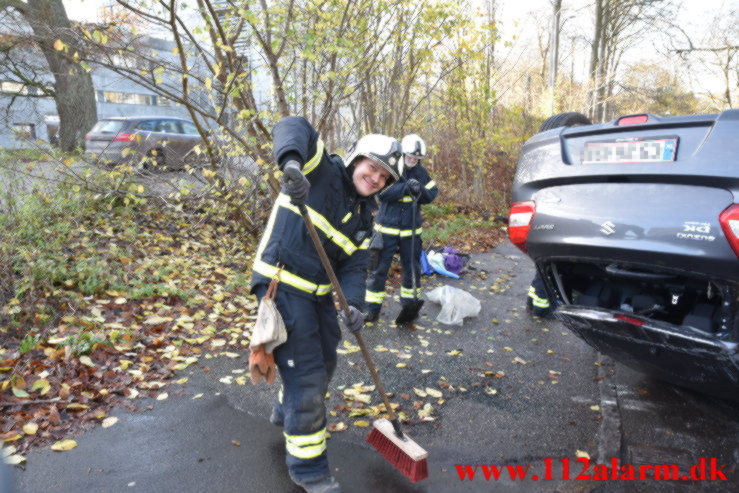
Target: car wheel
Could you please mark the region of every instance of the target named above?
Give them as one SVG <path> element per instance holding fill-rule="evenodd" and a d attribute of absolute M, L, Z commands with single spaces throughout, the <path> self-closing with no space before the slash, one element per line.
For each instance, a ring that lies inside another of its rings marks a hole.
<path fill-rule="evenodd" d="M 539 130 L 541 132 L 561 127 L 569 127 L 583 125 L 591 125 L 592 123 L 588 117 L 578 112 L 568 112 L 554 115 L 546 119 L 542 124 Z"/>
<path fill-rule="evenodd" d="M 143 166 L 145 170 L 150 170 L 154 169 L 165 170 L 165 158 L 164 153 L 162 149 L 153 149 L 147 152 L 145 161 Z"/>

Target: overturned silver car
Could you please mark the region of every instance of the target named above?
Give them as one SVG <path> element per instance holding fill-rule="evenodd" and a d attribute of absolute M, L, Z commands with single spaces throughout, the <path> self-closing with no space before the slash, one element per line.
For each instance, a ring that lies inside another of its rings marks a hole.
<path fill-rule="evenodd" d="M 523 147 L 515 176 L 509 222 L 509 239 L 533 259 L 556 309 L 555 316 L 596 349 L 646 373 L 698 391 L 739 400 L 739 109 L 716 114 L 665 117 L 648 114 L 624 116 L 608 123 L 593 125 L 578 112 L 552 116 Z"/>

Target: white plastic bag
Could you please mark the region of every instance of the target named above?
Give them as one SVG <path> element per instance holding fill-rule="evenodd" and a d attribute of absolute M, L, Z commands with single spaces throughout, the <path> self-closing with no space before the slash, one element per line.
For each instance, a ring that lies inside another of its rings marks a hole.
<path fill-rule="evenodd" d="M 448 325 L 455 325 L 462 324 L 464 317 L 477 316 L 481 309 L 481 304 L 479 300 L 464 290 L 450 286 L 441 286 L 425 294 L 430 301 L 441 304 L 442 308 L 435 320 Z"/>

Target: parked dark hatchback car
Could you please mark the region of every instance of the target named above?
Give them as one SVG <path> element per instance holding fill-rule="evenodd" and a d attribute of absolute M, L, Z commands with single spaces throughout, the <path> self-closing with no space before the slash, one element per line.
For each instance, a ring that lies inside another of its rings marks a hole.
<path fill-rule="evenodd" d="M 86 136 L 85 154 L 89 157 L 116 164 L 127 162 L 143 162 L 148 166 L 154 164 L 162 168 L 182 169 L 187 162 L 195 161 L 196 154 L 193 149 L 204 142 L 195 125 L 190 121 L 178 118 L 149 116 L 145 117 L 137 116 L 135 117 L 112 117 L 99 120 Z"/>
<path fill-rule="evenodd" d="M 585 116 L 571 112 L 551 117 L 523 147 L 513 185 L 513 202 L 509 217 L 509 239 L 533 259 L 555 306 L 557 318 L 593 347 L 643 372 L 699 391 L 739 400 L 739 109 L 718 114 L 666 117 L 649 114 L 625 116 L 604 124 L 591 125 Z"/>

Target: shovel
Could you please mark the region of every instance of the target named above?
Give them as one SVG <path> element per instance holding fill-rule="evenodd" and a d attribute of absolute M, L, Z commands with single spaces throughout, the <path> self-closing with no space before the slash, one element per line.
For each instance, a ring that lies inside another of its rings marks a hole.
<path fill-rule="evenodd" d="M 413 296 L 413 301 L 403 305 L 401 311 L 395 321 L 396 325 L 407 325 L 414 321 L 417 317 L 425 301 L 417 299 L 416 275 L 415 268 L 416 264 L 415 249 L 416 231 L 415 220 L 418 196 L 413 196 L 412 208 L 412 226 L 411 265 L 412 282 Z"/>

